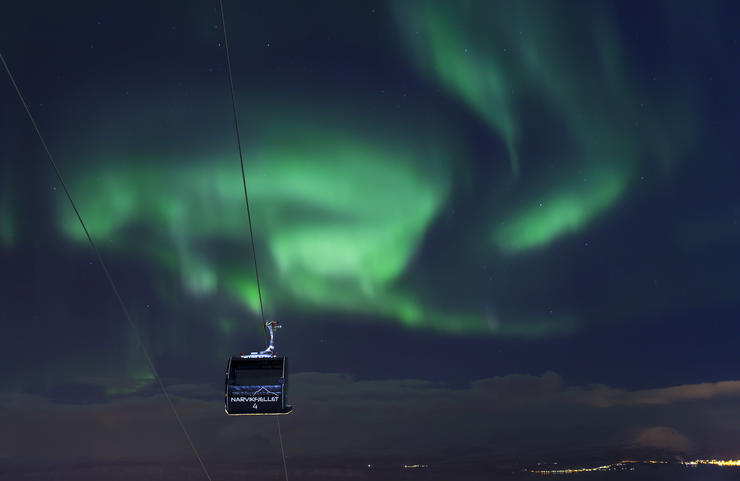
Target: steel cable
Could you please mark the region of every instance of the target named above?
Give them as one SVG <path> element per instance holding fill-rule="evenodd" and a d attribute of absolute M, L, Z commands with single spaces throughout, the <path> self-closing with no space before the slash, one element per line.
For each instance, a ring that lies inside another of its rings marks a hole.
<path fill-rule="evenodd" d="M 239 127 L 233 80 L 225 21 L 223 5 L 222 0 L 218 0 L 221 25 L 223 36 L 223 44 L 225 51 L 227 74 L 231 99 L 233 118 L 237 141 L 238 150 L 240 161 L 243 184 L 243 188 L 248 219 L 252 252 L 257 286 L 264 337 L 267 344 L 267 336 L 264 330 L 265 320 L 258 265 L 256 253 L 250 206 L 248 197 L 244 162 Z M 276 417 L 276 424 L 279 437 L 282 458 L 284 478 L 288 481 L 288 474 L 285 451 L 280 422 L 278 417 Z"/>
<path fill-rule="evenodd" d="M 62 187 L 82 227 L 99 264 L 103 271 L 108 282 L 111 287 L 120 306 L 133 332 L 137 343 L 142 351 L 151 370 L 158 383 L 165 398 L 187 440 L 207 479 L 213 481 L 200 454 L 174 405 L 172 400 L 144 344 L 137 327 L 130 315 L 128 310 L 105 263 L 92 238 L 72 197 L 57 165 L 53 158 L 47 145 L 12 74 L 1 52 L 0 59 L 35 131 L 45 151 L 58 180 Z"/>

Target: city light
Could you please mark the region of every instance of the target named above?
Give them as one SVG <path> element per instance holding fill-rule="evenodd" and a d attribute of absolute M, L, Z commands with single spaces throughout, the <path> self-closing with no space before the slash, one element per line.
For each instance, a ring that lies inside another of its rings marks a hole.
<path fill-rule="evenodd" d="M 624 460 L 616 463 L 592 467 L 582 467 L 564 468 L 545 470 L 547 469 L 534 469 L 528 470 L 532 473 L 545 475 L 558 474 L 572 474 L 588 472 L 634 469 L 634 465 L 639 464 L 669 464 L 669 461 L 661 460 L 644 460 L 640 461 L 634 460 Z M 685 466 L 712 465 L 726 467 L 740 467 L 740 460 L 697 459 L 690 461 L 683 461 L 679 463 Z"/>
<path fill-rule="evenodd" d="M 683 464 L 689 466 L 706 465 L 710 465 L 736 467 L 740 467 L 740 459 L 732 460 L 724 460 L 710 459 L 712 460 L 696 459 L 698 460 L 684 462 Z"/>

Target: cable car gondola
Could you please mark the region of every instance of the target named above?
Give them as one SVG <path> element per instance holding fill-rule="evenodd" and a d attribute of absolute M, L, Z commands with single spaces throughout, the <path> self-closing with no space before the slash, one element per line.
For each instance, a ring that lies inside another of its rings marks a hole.
<path fill-rule="evenodd" d="M 293 407 L 287 404 L 287 391 L 288 383 L 287 358 L 283 356 L 276 356 L 274 345 L 274 329 L 281 328 L 280 324 L 268 321 L 265 325 L 270 334 L 269 346 L 263 351 L 232 356 L 228 363 L 225 376 L 225 411 L 227 415 L 276 415 L 292 413 Z"/>

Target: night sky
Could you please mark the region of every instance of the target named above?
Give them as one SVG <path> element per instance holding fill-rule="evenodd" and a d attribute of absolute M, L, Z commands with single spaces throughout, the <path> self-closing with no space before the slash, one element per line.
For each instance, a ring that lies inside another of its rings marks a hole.
<path fill-rule="evenodd" d="M 736 2 L 481 1 L 437 2 L 408 0 L 383 2 L 228 2 L 224 5 L 266 318 L 282 322 L 276 348 L 290 358 L 290 397 L 296 412 L 282 419 L 289 473 L 308 480 L 314 470 L 387 463 L 480 464 L 578 452 L 607 453 L 628 449 L 740 458 L 740 161 L 740 48 Z M 8 3 L 0 8 L 0 50 L 16 78 L 85 221 L 205 462 L 225 479 L 280 479 L 280 451 L 273 419 L 229 418 L 223 413 L 223 373 L 228 356 L 262 347 L 263 339 L 217 1 L 70 2 Z M 155 465 L 199 480 L 198 465 L 161 393 L 5 72 L 1 72 L 0 95 L 0 479 L 24 479 L 102 467 L 109 473 L 150 473 Z"/>

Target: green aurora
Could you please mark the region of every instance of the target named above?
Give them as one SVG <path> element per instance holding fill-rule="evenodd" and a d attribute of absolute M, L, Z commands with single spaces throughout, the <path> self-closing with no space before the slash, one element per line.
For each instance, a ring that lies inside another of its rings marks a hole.
<path fill-rule="evenodd" d="M 468 275 L 470 266 L 432 257 L 417 265 L 415 259 L 422 254 L 426 237 L 453 202 L 460 178 L 476 178 L 476 160 L 467 132 L 451 125 L 444 109 L 398 109 L 351 92 L 318 92 L 311 101 L 249 92 L 241 103 L 245 118 L 247 176 L 268 313 L 328 312 L 397 322 L 406 327 L 461 333 L 490 333 L 502 336 L 542 337 L 571 332 L 584 320 L 575 312 L 544 316 L 542 308 L 520 304 L 529 294 L 491 306 L 488 299 L 499 297 L 482 283 L 467 287 L 449 280 Z M 666 132 L 689 132 L 679 113 L 671 112 L 676 125 L 666 125 L 660 105 L 647 113 L 640 108 L 640 83 L 631 78 L 609 13 L 587 11 L 576 16 L 590 26 L 566 32 L 554 25 L 546 11 L 518 6 L 502 14 L 503 5 L 451 7 L 444 3 L 411 2 L 393 6 L 398 26 L 416 67 L 430 85 L 440 85 L 497 135 L 507 158 L 482 159 L 493 165 L 506 164 L 478 203 L 487 203 L 486 215 L 451 227 L 459 232 L 448 250 L 456 256 L 480 225 L 485 228 L 483 247 L 474 247 L 470 254 L 491 265 L 508 265 L 509 257 L 549 248 L 557 241 L 586 231 L 592 223 L 615 209 L 647 163 L 669 165 L 679 145 L 664 149 Z M 146 148 L 146 126 L 164 122 L 121 116 L 119 121 L 132 129 L 118 141 L 125 155 L 95 154 L 103 148 L 90 141 L 90 150 L 71 175 L 70 184 L 92 233 L 106 251 L 155 261 L 169 276 L 165 283 L 179 280 L 184 290 L 196 298 L 225 296 L 255 314 L 260 309 L 251 262 L 241 180 L 233 139 L 205 130 L 198 149 L 156 151 Z M 60 204 L 61 230 L 70 240 L 85 241 L 68 206 Z M 225 333 L 233 329 L 233 313 L 215 312 L 212 323 Z M 146 103 L 155 113 L 162 101 L 152 94 Z M 202 110 L 210 95 L 189 98 Z M 550 11 L 551 17 L 568 16 L 568 11 Z M 177 103 L 173 116 L 187 113 Z M 640 134 L 635 128 L 635 117 L 642 123 Z M 491 18 L 499 28 L 488 29 Z"/>
<path fill-rule="evenodd" d="M 350 125 L 336 120 L 350 116 L 335 112 L 315 121 L 321 128 L 307 127 L 300 112 L 283 111 L 280 115 L 256 112 L 259 144 L 246 152 L 248 185 L 264 282 L 262 295 L 273 310 L 351 313 L 399 321 L 403 326 L 453 332 L 493 332 L 505 336 L 540 336 L 573 329 L 573 320 L 500 319 L 475 309 L 450 308 L 432 297 L 419 295 L 406 277 L 408 268 L 427 231 L 448 199 L 454 178 L 451 164 L 467 155 L 441 129 L 428 134 L 417 130 L 404 138 L 376 125 Z M 109 158 L 101 164 L 88 160 L 70 182 L 92 235 L 109 251 L 132 252 L 157 260 L 159 265 L 180 279 L 184 289 L 196 297 L 226 295 L 255 313 L 259 313 L 259 301 L 248 249 L 248 229 L 238 162 L 235 154 L 190 154 L 165 158 L 150 157 L 146 152 L 124 159 Z M 79 243 L 86 240 L 68 206 L 59 204 L 62 233 Z M 226 332 L 234 327 L 222 318 L 214 323 Z M 295 119 L 293 127 L 281 119 Z"/>
<path fill-rule="evenodd" d="M 514 5 L 501 2 L 478 3 L 467 1 L 455 5 L 443 2 L 407 2 L 395 4 L 397 20 L 419 69 L 459 98 L 500 136 L 507 150 L 513 175 L 520 177 L 520 193 L 514 201 L 516 207 L 493 223 L 491 240 L 495 246 L 505 252 L 523 251 L 547 245 L 568 234 L 580 231 L 619 202 L 633 180 L 636 167 L 651 158 L 667 163 L 676 156 L 677 144 L 656 154 L 650 151 L 654 145 L 665 145 L 663 130 L 679 130 L 684 143 L 688 138 L 687 125 L 666 125 L 663 108 L 645 116 L 638 87 L 627 72 L 612 13 L 603 5 L 589 9 L 537 2 L 519 2 Z M 537 109 L 552 112 L 551 124 L 541 129 L 524 128 L 529 120 L 527 109 L 535 105 Z M 567 141 L 553 139 L 548 129 L 563 136 Z M 673 112 L 668 118 L 686 118 Z M 562 25 L 572 25 L 572 29 L 564 30 Z M 542 164 L 555 168 L 541 169 Z"/>

